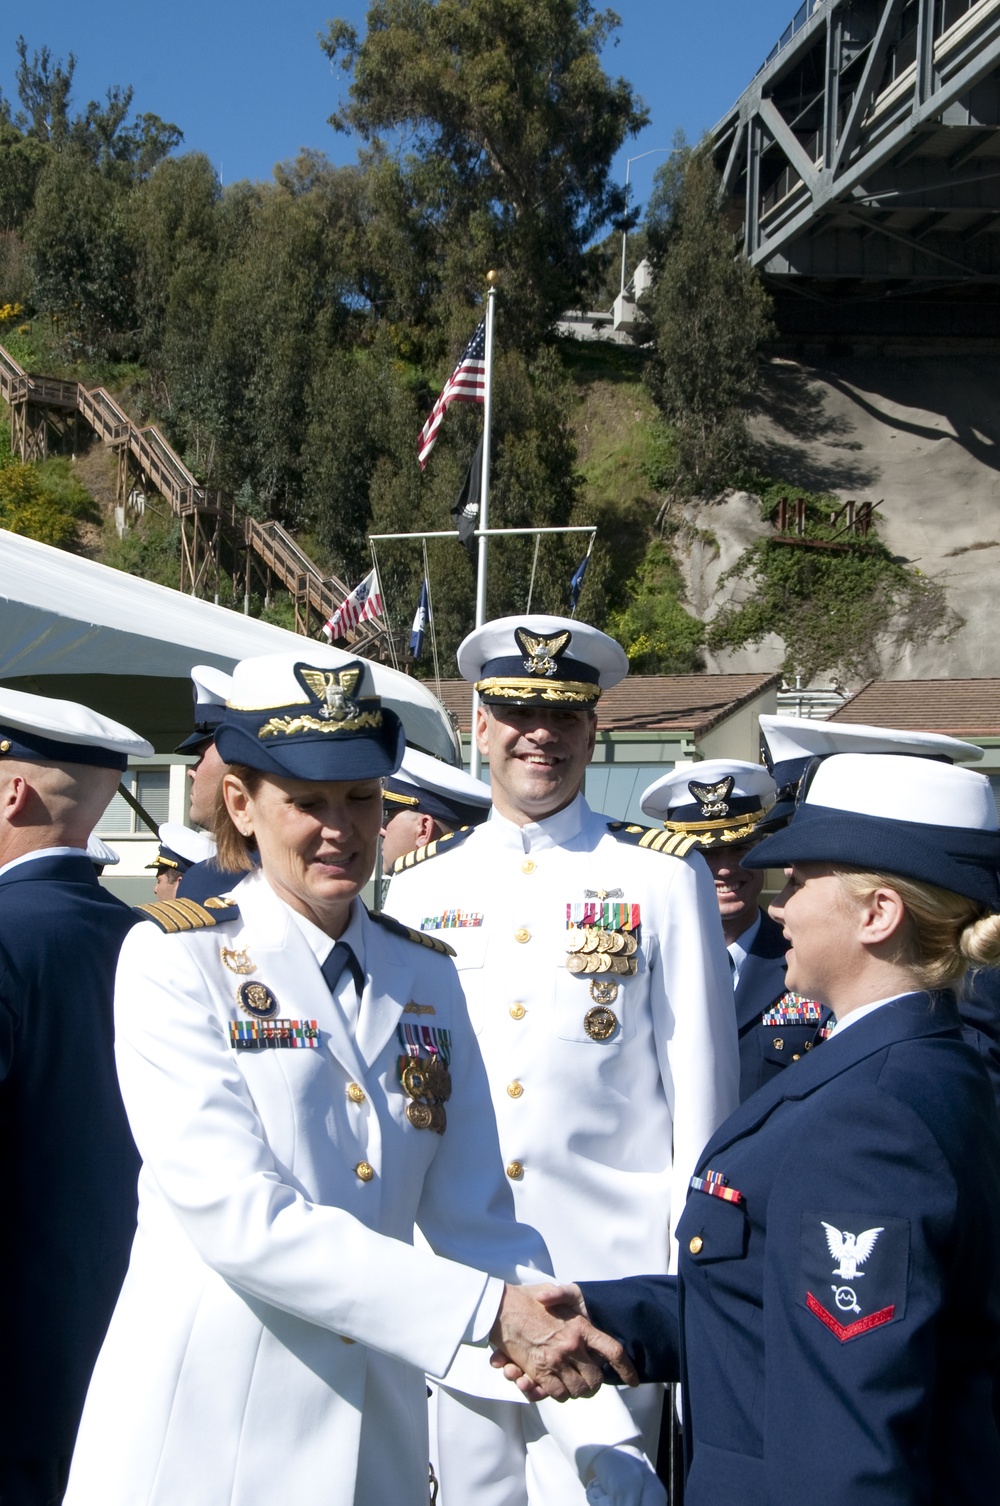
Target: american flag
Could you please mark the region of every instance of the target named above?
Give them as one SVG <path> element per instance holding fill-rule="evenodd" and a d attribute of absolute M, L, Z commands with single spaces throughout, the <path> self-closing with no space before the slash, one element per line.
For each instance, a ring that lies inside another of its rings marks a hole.
<path fill-rule="evenodd" d="M 436 439 L 437 432 L 448 408 L 453 401 L 483 402 L 485 398 L 486 365 L 485 360 L 485 340 L 486 322 L 484 318 L 480 323 L 438 398 L 419 436 L 418 458 L 422 470 Z"/>
<path fill-rule="evenodd" d="M 322 630 L 329 641 L 346 635 L 347 630 L 382 615 L 383 609 L 381 594 L 375 567 L 350 594 L 325 623 Z"/>

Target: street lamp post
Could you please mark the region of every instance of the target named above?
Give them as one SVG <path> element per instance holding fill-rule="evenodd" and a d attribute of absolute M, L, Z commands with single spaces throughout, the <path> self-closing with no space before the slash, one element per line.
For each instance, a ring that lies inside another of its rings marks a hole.
<path fill-rule="evenodd" d="M 625 185 L 625 212 L 627 220 L 629 192 L 629 178 L 631 163 L 650 155 L 662 152 L 672 155 L 676 149 L 654 148 L 627 159 Z M 621 279 L 620 296 L 624 297 L 626 280 L 626 254 L 627 230 L 623 227 L 622 238 Z"/>

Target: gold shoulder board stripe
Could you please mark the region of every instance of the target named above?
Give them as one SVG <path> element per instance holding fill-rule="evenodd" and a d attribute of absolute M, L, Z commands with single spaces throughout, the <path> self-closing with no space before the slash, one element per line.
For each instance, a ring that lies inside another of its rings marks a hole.
<path fill-rule="evenodd" d="M 369 910 L 368 914 L 372 920 L 394 934 L 414 943 L 448 956 L 454 957 L 456 953 L 452 947 L 438 938 L 405 925 L 394 917 L 382 912 L 377 913 Z"/>
<path fill-rule="evenodd" d="M 684 857 L 695 847 L 699 845 L 697 836 L 684 833 L 672 833 L 669 839 L 660 850 L 679 857 Z"/>
<path fill-rule="evenodd" d="M 475 828 L 465 825 L 443 835 L 439 838 L 402 856 L 395 861 L 392 872 L 398 874 L 410 869 L 414 866 L 438 855 L 442 848 L 447 849 L 447 844 L 470 833 Z"/>
<path fill-rule="evenodd" d="M 168 934 L 189 931 L 216 926 L 216 917 L 205 907 L 189 899 L 177 898 L 134 907 Z"/>

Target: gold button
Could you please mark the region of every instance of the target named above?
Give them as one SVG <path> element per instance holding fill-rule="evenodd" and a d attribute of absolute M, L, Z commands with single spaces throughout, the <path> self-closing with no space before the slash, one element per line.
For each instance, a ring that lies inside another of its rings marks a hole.
<path fill-rule="evenodd" d="M 800 1053 L 794 1053 L 792 1057 L 792 1061 L 798 1061 L 800 1058 Z"/>
<path fill-rule="evenodd" d="M 534 861 L 530 859 L 525 859 L 521 866 L 522 872 L 525 874 L 531 874 L 535 869 L 535 865 Z"/>
<path fill-rule="evenodd" d="M 342 1343 L 346 1345 L 353 1345 L 356 1341 L 351 1338 L 341 1335 L 340 1338 Z"/>
<path fill-rule="evenodd" d="M 506 1170 L 507 1177 L 512 1180 L 520 1180 L 523 1176 L 523 1164 L 518 1161 L 513 1161 L 507 1165 Z"/>
<path fill-rule="evenodd" d="M 520 1020 L 524 1018 L 526 1011 L 525 1007 L 519 1002 L 510 1007 L 509 1012 L 512 1018 L 516 1020 Z"/>
<path fill-rule="evenodd" d="M 804 1048 L 807 1052 L 811 1050 L 814 1043 L 808 1040 L 805 1044 Z"/>
<path fill-rule="evenodd" d="M 11 748 L 11 744 L 10 740 L 4 739 L 0 743 L 0 752 L 5 754 L 9 752 Z"/>
<path fill-rule="evenodd" d="M 513 1099 L 519 1098 L 524 1093 L 523 1085 L 519 1082 L 515 1080 L 510 1083 L 507 1088 L 508 1095 Z"/>
<path fill-rule="evenodd" d="M 773 1045 L 774 1049 L 779 1051 L 783 1050 L 784 1046 L 783 1038 L 778 1037 L 773 1039 Z"/>
<path fill-rule="evenodd" d="M 371 1181 L 374 1177 L 375 1173 L 373 1167 L 366 1161 L 362 1161 L 356 1164 L 355 1171 L 357 1176 L 361 1181 L 366 1183 Z"/>
<path fill-rule="evenodd" d="M 347 1089 L 347 1094 L 351 1101 L 356 1104 L 364 1103 L 366 1096 L 363 1089 L 355 1082 L 351 1082 Z"/>
<path fill-rule="evenodd" d="M 693 1255 L 699 1254 L 703 1248 L 703 1239 L 699 1236 L 694 1236 L 689 1243 L 689 1252 Z"/>
<path fill-rule="evenodd" d="M 514 938 L 518 943 L 523 944 L 528 942 L 531 937 L 530 931 L 526 928 L 522 927 L 515 931 Z"/>

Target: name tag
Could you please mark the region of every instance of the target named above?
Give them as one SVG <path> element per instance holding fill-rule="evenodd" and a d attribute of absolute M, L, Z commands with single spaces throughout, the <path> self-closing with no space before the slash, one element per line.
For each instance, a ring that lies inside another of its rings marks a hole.
<path fill-rule="evenodd" d="M 232 1048 L 238 1050 L 283 1049 L 317 1049 L 320 1042 L 320 1034 L 316 1020 L 302 1021 L 289 1019 L 251 1020 L 234 1020 L 230 1022 L 230 1035 Z"/>

